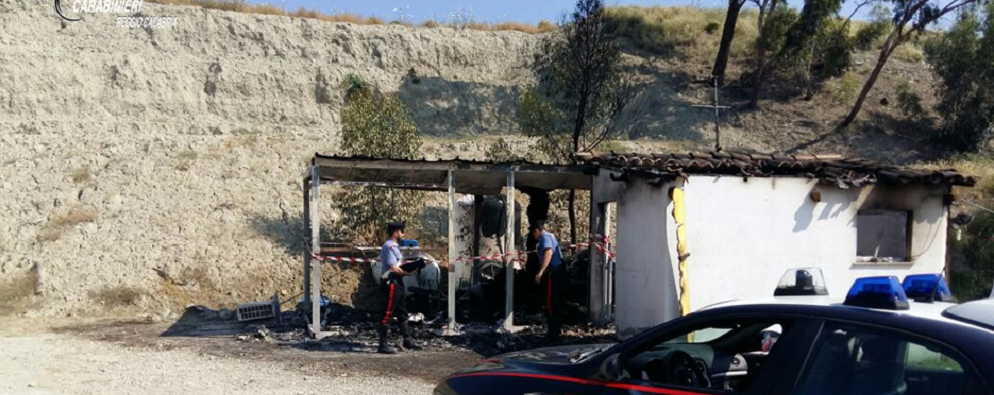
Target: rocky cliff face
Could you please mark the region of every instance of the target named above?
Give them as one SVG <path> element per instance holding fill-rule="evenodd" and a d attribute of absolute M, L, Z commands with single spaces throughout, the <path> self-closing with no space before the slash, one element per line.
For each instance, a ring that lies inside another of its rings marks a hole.
<path fill-rule="evenodd" d="M 335 152 L 342 79 L 352 72 L 386 91 L 396 91 L 409 105 L 424 134 L 513 133 L 516 92 L 535 78 L 527 66 L 539 38 L 522 33 L 341 24 L 283 17 L 269 17 L 145 3 L 141 12 L 150 16 L 177 16 L 178 26 L 166 29 L 116 28 L 113 14 L 87 14 L 81 22 L 62 22 L 48 1 L 0 0 L 0 130 L 0 300 L 0 315 L 28 310 L 43 314 L 88 314 L 135 306 L 164 315 L 187 303 L 224 304 L 264 299 L 283 290 L 286 298 L 299 291 L 302 247 L 300 179 L 307 159 L 315 152 Z M 330 296 L 338 285 L 354 286 L 358 273 L 327 278 Z M 445 150 L 476 149 L 478 144 L 456 144 Z"/>

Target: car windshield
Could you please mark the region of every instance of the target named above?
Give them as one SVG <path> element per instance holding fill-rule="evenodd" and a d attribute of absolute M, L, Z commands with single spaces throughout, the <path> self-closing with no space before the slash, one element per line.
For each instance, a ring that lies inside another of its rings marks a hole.
<path fill-rule="evenodd" d="M 697 330 L 684 335 L 681 335 L 666 341 L 665 343 L 674 344 L 701 343 L 705 343 L 723 337 L 735 329 L 737 329 L 737 325 L 730 327 L 710 327 Z"/>

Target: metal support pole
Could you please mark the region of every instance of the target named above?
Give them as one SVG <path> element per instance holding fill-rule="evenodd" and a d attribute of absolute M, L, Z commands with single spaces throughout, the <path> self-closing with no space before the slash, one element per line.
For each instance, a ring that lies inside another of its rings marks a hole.
<path fill-rule="evenodd" d="M 505 260 L 506 287 L 505 308 L 506 316 L 504 322 L 504 328 L 510 330 L 513 328 L 514 304 L 514 260 L 518 257 L 514 256 L 515 242 L 515 174 L 513 170 L 509 170 L 507 174 L 507 194 L 506 199 L 507 227 L 505 237 L 505 251 L 506 255 Z"/>
<path fill-rule="evenodd" d="M 613 296 L 614 278 L 613 280 L 614 268 L 608 252 L 601 255 L 602 268 L 603 272 L 603 307 L 602 314 L 600 319 L 606 324 L 613 320 L 613 309 L 614 303 Z M 610 226 L 611 222 L 610 207 L 610 202 L 603 204 L 603 224 L 601 229 L 605 239 L 605 247 L 606 251 L 610 251 L 614 242 L 610 242 Z"/>
<path fill-rule="evenodd" d="M 310 274 L 311 254 L 308 246 L 304 245 L 307 249 L 304 252 L 303 283 L 303 301 L 305 306 L 309 304 L 311 300 L 310 295 Z M 303 180 L 303 184 L 302 188 L 303 192 L 303 215 L 302 220 L 305 231 L 310 231 L 310 178 L 308 177 Z"/>
<path fill-rule="evenodd" d="M 311 173 L 311 182 L 310 205 L 311 251 L 313 255 L 321 255 L 320 225 L 319 188 L 321 183 L 318 166 L 312 164 Z M 315 338 L 320 338 L 321 326 L 321 313 L 320 309 L 321 295 L 321 261 L 316 259 L 310 259 L 310 294 L 312 310 L 311 332 Z"/>
<path fill-rule="evenodd" d="M 720 126 L 719 106 L 718 97 L 718 85 L 720 84 L 715 83 L 714 86 L 714 102 L 713 102 L 715 114 L 715 127 L 716 139 L 715 143 L 716 147 L 716 151 L 722 151 L 721 141 Z"/>
<path fill-rule="evenodd" d="M 454 170 L 449 170 L 447 178 L 448 194 L 448 257 L 449 261 L 448 270 L 448 327 L 442 334 L 449 336 L 458 334 L 456 318 L 456 291 L 458 279 L 456 268 L 452 260 L 457 257 L 455 242 L 456 223 L 455 222 L 456 215 L 455 178 Z"/>

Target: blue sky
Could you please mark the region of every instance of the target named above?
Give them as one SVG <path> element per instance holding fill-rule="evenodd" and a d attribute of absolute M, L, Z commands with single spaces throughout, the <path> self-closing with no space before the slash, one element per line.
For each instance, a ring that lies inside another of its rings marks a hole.
<path fill-rule="evenodd" d="M 463 21 L 470 17 L 477 21 L 488 22 L 516 21 L 534 23 L 544 19 L 556 21 L 575 4 L 575 0 L 437 0 L 433 1 L 413 0 L 249 0 L 250 3 L 267 3 L 281 6 L 289 10 L 294 10 L 302 6 L 327 13 L 346 12 L 367 16 L 376 16 L 388 21 L 401 20 L 420 22 L 426 19 L 433 19 L 444 22 Z M 693 5 L 703 7 L 724 7 L 728 0 L 617 1 L 607 0 L 608 5 L 628 4 L 673 6 L 674 5 Z M 800 8 L 803 4 L 803 0 L 787 0 L 792 6 Z M 848 5 L 856 2 L 847 0 Z"/>

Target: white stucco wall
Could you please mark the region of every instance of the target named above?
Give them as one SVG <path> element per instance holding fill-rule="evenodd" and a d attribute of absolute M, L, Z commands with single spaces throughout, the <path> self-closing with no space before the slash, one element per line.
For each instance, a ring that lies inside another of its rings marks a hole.
<path fill-rule="evenodd" d="M 672 206 L 668 193 L 670 185 L 654 187 L 639 179 L 628 182 L 617 203 L 617 233 L 616 237 L 617 265 L 615 271 L 616 319 L 619 337 L 627 337 L 679 315 L 677 296 L 675 264 L 668 248 L 675 244 L 674 224 L 671 216 Z"/>
<path fill-rule="evenodd" d="M 744 179 L 740 177 L 692 176 L 686 185 L 691 309 L 695 310 L 720 301 L 770 297 L 782 274 L 790 268 L 817 267 L 823 269 L 830 294 L 842 297 L 857 277 L 895 274 L 900 278 L 910 273 L 939 273 L 945 265 L 947 212 L 943 200 L 947 186 L 874 186 L 844 190 L 809 179 L 781 177 Z M 619 334 L 629 335 L 678 316 L 676 278 L 676 253 L 668 186 L 652 187 L 639 180 L 628 181 L 618 199 L 618 263 L 616 312 Z M 860 209 L 908 210 L 912 212 L 911 243 L 912 262 L 888 264 L 858 263 L 856 259 L 856 215 Z M 815 202 L 809 197 L 812 190 L 821 192 L 821 202 Z M 654 262 L 668 262 L 670 270 L 655 267 Z"/>

